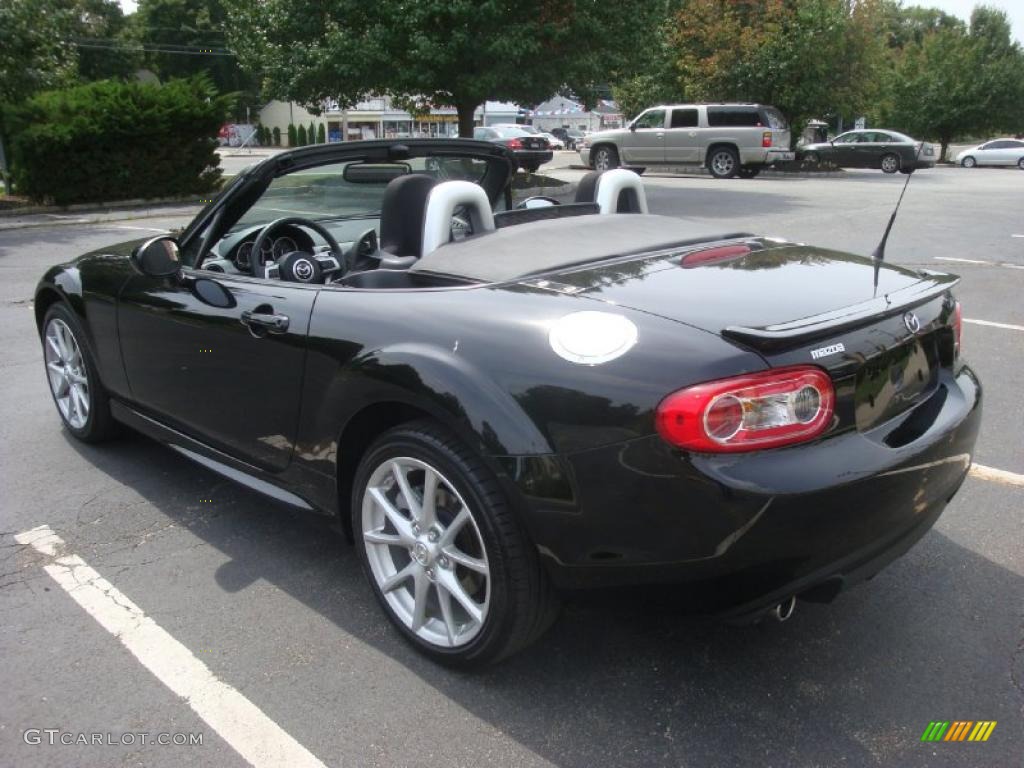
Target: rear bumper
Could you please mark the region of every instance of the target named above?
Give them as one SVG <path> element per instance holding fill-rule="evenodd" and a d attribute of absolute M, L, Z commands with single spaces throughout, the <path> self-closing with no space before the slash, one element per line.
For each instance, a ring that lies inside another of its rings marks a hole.
<path fill-rule="evenodd" d="M 553 154 L 551 150 L 514 150 L 514 156 L 519 167 L 525 167 L 533 165 L 542 165 L 549 162 L 553 159 Z"/>
<path fill-rule="evenodd" d="M 957 374 L 944 370 L 939 390 L 941 409 L 931 400 L 868 433 L 849 432 L 806 446 L 732 456 L 690 455 L 672 450 L 656 436 L 545 460 L 533 466 L 520 458 L 511 482 L 523 503 L 524 519 L 555 583 L 562 588 L 608 587 L 660 583 L 675 585 L 680 606 L 699 613 L 753 613 L 793 594 L 814 590 L 823 595 L 830 585 L 846 586 L 868 577 L 901 554 L 932 526 L 967 474 L 980 420 L 981 388 L 971 370 L 963 366 Z M 885 444 L 886 435 L 919 410 L 933 420 L 917 439 L 893 449 Z"/>
<path fill-rule="evenodd" d="M 796 157 L 796 152 L 779 148 L 751 148 L 740 150 L 741 163 L 745 165 L 766 165 L 778 162 L 793 161 Z"/>

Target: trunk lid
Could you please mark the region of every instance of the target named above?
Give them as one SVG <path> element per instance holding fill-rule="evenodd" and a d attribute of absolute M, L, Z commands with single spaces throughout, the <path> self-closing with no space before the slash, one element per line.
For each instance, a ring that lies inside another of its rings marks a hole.
<path fill-rule="evenodd" d="M 835 382 L 841 403 L 847 410 L 844 420 L 864 430 L 891 418 L 934 393 L 941 367 L 953 365 L 952 300 L 948 291 L 959 279 L 945 274 L 916 271 L 888 264 L 876 264 L 871 259 L 808 246 L 753 239 L 744 241 L 752 250 L 745 255 L 685 268 L 680 262 L 694 247 L 652 257 L 598 264 L 560 274 L 552 279 L 578 288 L 592 298 L 660 316 L 715 333 L 757 352 L 772 366 L 812 364 L 826 368 Z"/>

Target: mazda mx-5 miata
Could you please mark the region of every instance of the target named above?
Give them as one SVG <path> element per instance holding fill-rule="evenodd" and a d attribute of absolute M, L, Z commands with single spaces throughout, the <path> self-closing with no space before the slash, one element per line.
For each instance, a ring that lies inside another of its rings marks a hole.
<path fill-rule="evenodd" d="M 951 293 L 956 277 L 649 213 L 639 176 L 623 169 L 583 177 L 572 203 L 537 196 L 512 206 L 513 157 L 494 143 L 449 139 L 342 143 L 281 153 L 241 174 L 178 235 L 108 247 L 48 270 L 34 297 L 51 395 L 69 433 L 96 442 L 127 424 L 200 464 L 279 501 L 341 518 L 383 610 L 407 639 L 433 658 L 464 666 L 497 660 L 525 646 L 552 623 L 561 592 L 586 587 L 669 585 L 680 610 L 741 620 L 790 615 L 797 598 L 825 602 L 903 553 L 930 528 L 967 475 L 980 419 L 981 387 L 960 355 L 960 308 Z"/>

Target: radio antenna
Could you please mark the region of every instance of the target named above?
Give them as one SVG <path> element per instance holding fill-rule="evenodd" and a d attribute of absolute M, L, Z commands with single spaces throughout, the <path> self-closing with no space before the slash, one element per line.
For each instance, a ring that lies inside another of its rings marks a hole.
<path fill-rule="evenodd" d="M 919 158 L 925 142 L 921 141 L 914 159 L 914 166 L 909 171 L 902 190 L 879 243 L 872 255 L 874 262 L 874 291 L 877 296 L 878 281 L 880 266 L 884 260 L 887 241 L 897 216 L 899 209 L 913 173 L 916 169 Z"/>

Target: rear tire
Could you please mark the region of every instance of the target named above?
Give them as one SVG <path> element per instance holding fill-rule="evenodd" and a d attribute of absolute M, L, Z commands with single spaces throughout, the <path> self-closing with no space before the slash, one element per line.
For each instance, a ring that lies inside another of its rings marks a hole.
<path fill-rule="evenodd" d="M 646 167 L 629 167 L 629 169 L 638 175 L 643 175 L 646 170 Z"/>
<path fill-rule="evenodd" d="M 499 481 L 478 456 L 453 435 L 430 420 L 402 424 L 381 435 L 366 452 L 356 473 L 351 503 L 352 523 L 364 571 L 382 608 L 405 639 L 433 660 L 452 666 L 475 667 L 498 661 L 530 644 L 543 633 L 557 616 L 558 601 Z M 425 494 L 434 500 L 433 511 L 424 503 Z"/>
<path fill-rule="evenodd" d="M 971 156 L 966 156 L 961 162 L 961 166 L 965 168 L 972 168 L 976 167 L 977 163 L 975 159 Z"/>
<path fill-rule="evenodd" d="M 752 179 L 759 175 L 761 168 L 752 166 L 742 166 L 738 172 L 738 177 L 745 179 Z"/>
<path fill-rule="evenodd" d="M 75 313 L 63 302 L 58 301 L 49 308 L 44 317 L 42 328 L 42 341 L 48 382 L 53 399 L 64 426 L 76 439 L 89 443 L 99 442 L 117 435 L 118 427 L 110 412 L 110 398 L 100 379 L 98 368 L 82 327 Z"/>
<path fill-rule="evenodd" d="M 1017 167 L 1022 170 L 1024 170 L 1024 157 L 1023 157 L 1019 159 L 1017 163 Z"/>
<path fill-rule="evenodd" d="M 880 161 L 880 167 L 883 172 L 887 174 L 894 174 L 901 169 L 900 156 L 890 153 L 883 156 Z"/>
<path fill-rule="evenodd" d="M 721 179 L 730 178 L 734 176 L 739 172 L 740 166 L 739 156 L 736 150 L 730 147 L 724 146 L 714 148 L 709 155 L 707 159 L 707 166 L 710 173 L 713 177 Z"/>
<path fill-rule="evenodd" d="M 601 171 L 611 170 L 619 167 L 620 163 L 617 151 L 614 147 L 606 146 L 600 146 L 596 149 L 592 151 L 591 164 L 594 170 Z"/>

